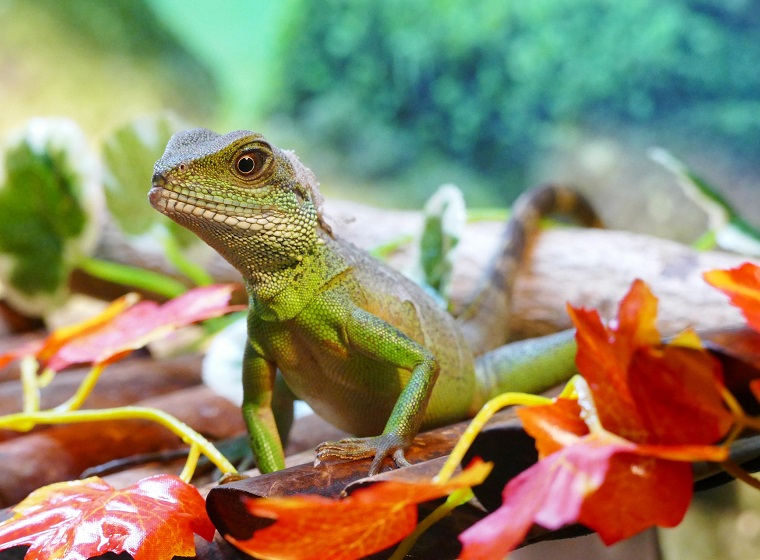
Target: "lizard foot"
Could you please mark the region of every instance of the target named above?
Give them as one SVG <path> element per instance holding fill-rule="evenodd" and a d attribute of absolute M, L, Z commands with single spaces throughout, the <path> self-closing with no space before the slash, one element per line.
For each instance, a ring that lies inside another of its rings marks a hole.
<path fill-rule="evenodd" d="M 377 475 L 385 458 L 392 457 L 397 467 L 410 466 L 404 455 L 405 449 L 409 446 L 409 442 L 395 434 L 384 434 L 379 436 L 360 438 L 347 438 L 334 442 L 325 442 L 317 447 L 316 454 L 315 466 L 319 465 L 324 459 L 355 460 L 374 457 L 369 472 L 369 476 Z"/>

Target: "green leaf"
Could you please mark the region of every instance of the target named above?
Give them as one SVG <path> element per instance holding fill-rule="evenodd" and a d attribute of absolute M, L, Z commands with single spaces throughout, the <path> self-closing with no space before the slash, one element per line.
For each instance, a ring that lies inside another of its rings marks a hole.
<path fill-rule="evenodd" d="M 676 176 L 678 184 L 686 195 L 708 215 L 708 231 L 694 244 L 699 249 L 710 248 L 715 245 L 722 249 L 752 256 L 760 256 L 760 232 L 749 224 L 712 185 L 688 168 L 686 164 L 664 149 L 656 147 L 649 150 L 649 157 Z"/>
<path fill-rule="evenodd" d="M 169 114 L 140 119 L 119 128 L 104 142 L 103 148 L 105 193 L 108 207 L 118 226 L 128 236 L 150 235 L 164 247 L 167 258 L 177 270 L 197 285 L 208 285 L 212 280 L 209 275 L 182 252 L 184 248 L 201 243 L 194 234 L 162 216 L 147 203 L 147 193 L 150 187 L 154 163 L 160 158 L 170 137 L 185 126 Z M 129 280 L 119 279 L 123 284 Z"/>
<path fill-rule="evenodd" d="M 465 226 L 466 216 L 464 201 L 461 191 L 453 185 L 444 185 L 438 189 L 425 205 L 423 230 L 420 241 L 420 265 L 423 281 L 439 293 L 446 301 L 449 290 L 454 261 L 454 250 L 458 244 Z"/>
<path fill-rule="evenodd" d="M 119 128 L 108 137 L 103 144 L 104 184 L 108 208 L 120 229 L 126 234 L 135 236 L 149 232 L 154 225 L 163 222 L 160 215 L 147 203 L 147 193 L 150 187 L 154 164 L 161 156 L 170 137 L 183 127 L 178 120 L 168 115 L 154 117 L 146 117 L 133 122 Z"/>
<path fill-rule="evenodd" d="M 83 133 L 75 123 L 67 119 L 52 119 L 35 118 L 7 142 L 3 156 L 4 176 L 0 181 L 0 278 L 4 283 L 10 303 L 28 314 L 40 315 L 64 298 L 69 274 L 79 261 L 91 253 L 96 242 L 97 220 L 102 213 L 102 197 L 98 164 Z"/>

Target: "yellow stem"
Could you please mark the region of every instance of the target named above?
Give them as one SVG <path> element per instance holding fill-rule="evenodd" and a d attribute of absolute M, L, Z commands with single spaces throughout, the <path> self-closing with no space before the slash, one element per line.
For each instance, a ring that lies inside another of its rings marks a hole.
<path fill-rule="evenodd" d="M 46 368 L 39 374 L 37 383 L 40 388 L 44 388 L 48 386 L 52 381 L 55 377 L 56 373 L 54 369 Z"/>
<path fill-rule="evenodd" d="M 732 393 L 725 387 L 721 387 L 721 395 L 724 402 L 731 412 L 738 419 L 746 418 L 746 414 L 741 406 Z"/>
<path fill-rule="evenodd" d="M 27 356 L 22 359 L 20 366 L 20 374 L 22 386 L 23 402 L 23 409 L 24 413 L 31 413 L 39 411 L 40 405 L 40 388 L 38 384 L 37 372 L 39 365 L 34 356 Z"/>
<path fill-rule="evenodd" d="M 756 431 L 760 431 L 760 418 L 747 416 L 740 404 L 735 397 L 727 388 L 723 387 L 721 393 L 724 402 L 736 419 L 736 423 L 729 439 L 729 443 L 733 441 L 743 429 L 748 428 Z"/>
<path fill-rule="evenodd" d="M 450 479 L 477 435 L 482 429 L 488 420 L 499 410 L 504 407 L 518 405 L 531 406 L 551 404 L 552 400 L 543 396 L 520 393 L 509 392 L 497 396 L 487 402 L 473 419 L 458 441 L 439 473 L 432 479 L 436 483 L 446 483 Z"/>
<path fill-rule="evenodd" d="M 48 424 L 77 423 L 95 421 L 122 420 L 127 419 L 143 419 L 155 422 L 165 427 L 182 439 L 185 443 L 196 445 L 209 460 L 224 474 L 237 474 L 236 470 L 222 454 L 207 440 L 188 426 L 174 417 L 162 411 L 146 407 L 127 406 L 117 408 L 98 410 L 82 410 L 63 412 L 55 410 L 38 412 L 29 414 L 21 413 L 8 415 L 0 417 L 0 428 L 6 428 L 18 431 L 27 431 L 29 425 Z"/>
<path fill-rule="evenodd" d="M 572 399 L 577 397 L 576 383 L 583 379 L 580 375 L 576 374 L 568 381 L 560 394 L 558 398 Z"/>
<path fill-rule="evenodd" d="M 73 411 L 79 409 L 92 391 L 105 367 L 104 363 L 98 363 L 93 365 L 73 396 L 53 410 L 59 413 L 63 413 Z"/>
<path fill-rule="evenodd" d="M 185 465 L 179 477 L 188 484 L 191 481 L 197 465 L 201 452 L 200 448 L 195 442 L 190 447 Z"/>
<path fill-rule="evenodd" d="M 450 513 L 454 509 L 472 499 L 475 496 L 470 488 L 461 488 L 456 490 L 449 495 L 446 501 L 438 507 L 429 515 L 416 526 L 415 530 L 402 541 L 389 559 L 390 560 L 403 560 L 422 534 L 434 524 Z"/>

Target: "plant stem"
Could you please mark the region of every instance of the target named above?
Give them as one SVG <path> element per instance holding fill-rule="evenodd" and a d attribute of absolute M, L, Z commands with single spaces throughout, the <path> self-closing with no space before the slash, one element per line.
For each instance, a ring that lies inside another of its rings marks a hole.
<path fill-rule="evenodd" d="M 63 403 L 55 407 L 54 411 L 58 413 L 68 412 L 79 409 L 90 394 L 94 388 L 106 364 L 98 363 L 93 365 L 83 381 L 77 389 L 75 394 Z"/>
<path fill-rule="evenodd" d="M 186 257 L 175 237 L 169 231 L 164 237 L 163 244 L 165 255 L 168 261 L 182 274 L 197 286 L 203 286 L 213 284 L 213 279 L 209 273 Z"/>
<path fill-rule="evenodd" d="M 401 542 L 389 560 L 403 560 L 422 534 L 426 531 L 433 525 L 448 515 L 457 507 L 466 503 L 475 496 L 470 488 L 461 488 L 449 495 L 446 501 L 437 508 L 417 525 L 414 531 Z"/>
<path fill-rule="evenodd" d="M 87 258 L 78 263 L 79 268 L 91 275 L 101 279 L 148 291 L 167 298 L 173 298 L 187 291 L 187 286 L 164 274 L 128 265 L 92 258 Z"/>
<path fill-rule="evenodd" d="M 475 438 L 490 418 L 499 410 L 504 407 L 518 405 L 533 406 L 550 404 L 553 400 L 543 396 L 521 393 L 507 392 L 493 398 L 485 404 L 471 422 L 460 438 L 438 474 L 432 479 L 437 483 L 446 483 L 451 477 Z"/>
<path fill-rule="evenodd" d="M 97 410 L 79 410 L 66 412 L 50 411 L 44 411 L 33 413 L 18 413 L 0 417 L 0 428 L 6 428 L 18 431 L 27 431 L 29 425 L 75 423 L 99 421 L 135 419 L 143 419 L 155 422 L 165 427 L 188 444 L 197 446 L 200 451 L 224 474 L 237 474 L 236 468 L 206 439 L 187 425 L 176 418 L 162 411 L 148 407 L 126 406 L 116 408 Z"/>

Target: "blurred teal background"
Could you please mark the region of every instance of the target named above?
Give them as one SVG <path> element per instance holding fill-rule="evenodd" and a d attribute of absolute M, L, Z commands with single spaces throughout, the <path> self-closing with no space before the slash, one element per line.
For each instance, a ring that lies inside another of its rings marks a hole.
<path fill-rule="evenodd" d="M 645 149 L 653 144 L 667 147 L 716 184 L 727 188 L 734 203 L 754 210 L 760 115 L 760 3 L 749 0 L 595 0 L 555 1 L 388 0 L 381 2 L 282 0 L 278 2 L 153 0 L 0 0 L 0 134 L 39 114 L 72 116 L 96 142 L 113 128 L 140 116 L 170 110 L 192 126 L 206 126 L 221 132 L 241 128 L 256 129 L 281 146 L 295 148 L 304 162 L 315 170 L 327 194 L 392 206 L 417 207 L 444 181 L 462 186 L 470 206 L 503 206 L 530 185 L 548 178 L 578 183 L 605 206 L 623 228 L 675 228 L 674 237 L 689 237 L 689 224 L 702 218 L 687 216 L 672 180 L 645 157 Z"/>

